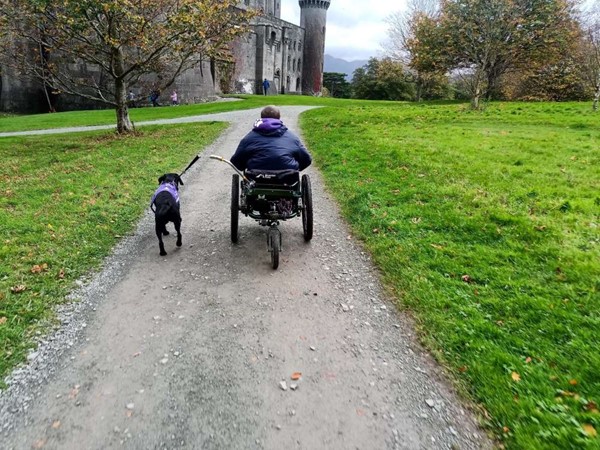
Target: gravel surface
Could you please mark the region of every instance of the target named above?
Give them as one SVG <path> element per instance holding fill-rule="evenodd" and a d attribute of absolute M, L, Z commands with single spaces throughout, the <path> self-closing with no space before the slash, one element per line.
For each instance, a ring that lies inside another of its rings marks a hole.
<path fill-rule="evenodd" d="M 116 448 L 139 449 L 272 449 L 293 448 L 316 449 L 462 449 L 493 448 L 471 414 L 444 380 L 442 370 L 417 343 L 410 320 L 398 312 L 383 292 L 369 257 L 349 233 L 315 168 L 310 168 L 315 209 L 315 234 L 311 243 L 304 243 L 300 218 L 282 223 L 283 246 L 278 271 L 271 270 L 264 229 L 247 217 L 240 217 L 240 243 L 232 246 L 229 235 L 229 212 L 232 169 L 207 157 L 214 153 L 228 158 L 260 112 L 256 109 L 181 120 L 228 120 L 232 125 L 185 175 L 181 193 L 183 246 L 177 249 L 173 234 L 164 238 L 168 255 L 160 258 L 151 212 L 142 219 L 134 235 L 125 238 L 106 261 L 102 271 L 80 282 L 72 302 L 58 310 L 61 325 L 49 336 L 39 336 L 39 348 L 7 380 L 9 388 L 0 393 L 0 448 L 5 449 L 95 449 Z M 298 130 L 297 117 L 306 107 L 282 107 L 282 119 L 291 129 Z"/>

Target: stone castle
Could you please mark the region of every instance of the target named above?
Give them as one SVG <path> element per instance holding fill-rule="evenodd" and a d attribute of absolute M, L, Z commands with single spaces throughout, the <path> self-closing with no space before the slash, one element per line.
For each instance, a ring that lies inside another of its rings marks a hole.
<path fill-rule="evenodd" d="M 281 0 L 241 0 L 237 6 L 242 9 L 253 8 L 260 10 L 262 14 L 254 19 L 249 33 L 232 44 L 232 55 L 234 63 L 226 75 L 213 63 L 206 62 L 181 74 L 171 88 L 177 90 L 181 103 L 195 103 L 225 92 L 256 94 L 262 93 L 262 85 L 264 78 L 270 81 L 269 94 L 288 93 L 311 95 L 321 93 L 326 25 L 326 16 L 331 0 L 298 0 L 301 11 L 300 26 L 281 20 Z M 49 102 L 43 88 L 38 82 L 23 79 L 6 68 L 0 68 L 0 111 L 31 112 L 43 112 L 48 110 Z M 69 110 L 98 107 L 88 101 L 70 96 L 60 96 L 54 100 L 56 110 Z M 142 88 L 132 86 L 134 94 L 144 102 L 148 95 Z M 85 73 L 90 67 L 83 66 L 72 69 Z M 168 93 L 164 93 L 162 101 L 168 102 Z"/>

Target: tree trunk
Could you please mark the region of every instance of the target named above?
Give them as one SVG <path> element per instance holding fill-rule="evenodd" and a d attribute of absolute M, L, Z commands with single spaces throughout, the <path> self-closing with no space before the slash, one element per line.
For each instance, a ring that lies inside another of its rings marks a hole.
<path fill-rule="evenodd" d="M 114 69 L 117 76 L 115 79 L 115 98 L 117 122 L 117 132 L 120 134 L 131 132 L 133 131 L 133 126 L 131 121 L 130 121 L 127 103 L 127 87 L 121 77 L 123 70 L 123 55 L 121 49 L 115 49 L 113 54 L 114 60 Z"/>
<path fill-rule="evenodd" d="M 479 81 L 476 81 L 476 83 L 473 90 L 473 94 L 471 100 L 471 108 L 475 110 L 479 110 L 480 108 L 480 103 L 482 92 L 481 85 Z"/>
<path fill-rule="evenodd" d="M 600 99 L 600 72 L 597 77 L 596 88 L 593 103 L 593 111 L 598 111 L 598 106 Z"/>

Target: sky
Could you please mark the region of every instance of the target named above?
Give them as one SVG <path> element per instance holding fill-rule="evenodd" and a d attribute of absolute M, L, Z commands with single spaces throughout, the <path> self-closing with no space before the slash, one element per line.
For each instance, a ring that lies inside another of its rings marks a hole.
<path fill-rule="evenodd" d="M 392 13 L 404 9 L 406 4 L 406 0 L 332 0 L 327 13 L 327 24 L 325 53 L 335 57 L 350 61 L 355 60 L 366 60 L 370 57 L 382 56 L 383 51 L 383 45 L 387 37 L 387 25 L 384 20 Z M 297 0 L 281 0 L 281 19 L 300 25 L 300 8 Z"/>

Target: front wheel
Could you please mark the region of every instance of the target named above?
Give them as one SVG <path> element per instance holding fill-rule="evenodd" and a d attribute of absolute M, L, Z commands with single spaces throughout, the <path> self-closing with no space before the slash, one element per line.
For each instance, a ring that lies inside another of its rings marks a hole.
<path fill-rule="evenodd" d="M 306 174 L 302 176 L 301 184 L 302 196 L 302 217 L 304 240 L 307 242 L 311 240 L 313 236 L 313 210 L 312 195 L 310 177 Z"/>
<path fill-rule="evenodd" d="M 238 174 L 233 174 L 232 179 L 231 204 L 231 240 L 234 244 L 238 242 L 238 233 L 239 215 L 239 211 L 240 183 Z"/>
<path fill-rule="evenodd" d="M 277 269 L 279 265 L 279 257 L 281 246 L 281 235 L 280 231 L 276 228 L 270 228 L 268 235 L 268 242 L 269 250 L 271 254 L 271 263 L 273 269 Z"/>

